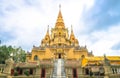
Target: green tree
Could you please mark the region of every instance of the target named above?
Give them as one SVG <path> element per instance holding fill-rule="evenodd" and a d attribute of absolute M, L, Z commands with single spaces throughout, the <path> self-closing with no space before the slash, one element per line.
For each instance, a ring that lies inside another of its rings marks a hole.
<path fill-rule="evenodd" d="M 14 47 L 13 51 L 10 53 L 14 56 L 12 56 L 14 61 L 17 62 L 21 62 L 19 61 L 24 62 L 26 58 L 26 54 L 24 50 L 20 47 L 16 48 Z"/>
<path fill-rule="evenodd" d="M 5 60 L 11 57 L 12 57 L 15 62 L 21 62 L 19 61 L 24 62 L 26 58 L 26 54 L 24 50 L 20 47 L 15 47 L 3 45 L 1 46 L 0 47 L 0 63 L 4 63 Z"/>
<path fill-rule="evenodd" d="M 9 51 L 7 46 L 5 45 L 1 46 L 0 47 L 0 63 L 2 63 L 6 60 L 4 59 L 8 59 L 10 55 L 10 51 Z"/>

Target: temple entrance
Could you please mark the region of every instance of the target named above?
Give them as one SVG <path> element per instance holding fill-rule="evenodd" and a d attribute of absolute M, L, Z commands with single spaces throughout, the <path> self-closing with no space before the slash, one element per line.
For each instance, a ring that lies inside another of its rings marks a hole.
<path fill-rule="evenodd" d="M 58 58 L 61 59 L 61 54 L 58 54 Z"/>
<path fill-rule="evenodd" d="M 89 69 L 87 68 L 85 68 L 85 75 L 89 75 Z"/>
<path fill-rule="evenodd" d="M 41 71 L 41 78 L 45 78 L 45 68 L 42 68 Z"/>
<path fill-rule="evenodd" d="M 73 78 L 77 78 L 77 72 L 76 68 L 73 68 Z"/>

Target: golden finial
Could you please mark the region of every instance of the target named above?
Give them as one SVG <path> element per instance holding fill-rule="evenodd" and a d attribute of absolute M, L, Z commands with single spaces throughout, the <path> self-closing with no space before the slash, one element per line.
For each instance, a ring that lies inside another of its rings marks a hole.
<path fill-rule="evenodd" d="M 71 24 L 71 31 L 73 34 L 73 28 Z"/>
<path fill-rule="evenodd" d="M 59 10 L 61 10 L 61 4 L 59 4 Z"/>
<path fill-rule="evenodd" d="M 49 24 L 48 26 L 47 33 L 49 33 Z"/>

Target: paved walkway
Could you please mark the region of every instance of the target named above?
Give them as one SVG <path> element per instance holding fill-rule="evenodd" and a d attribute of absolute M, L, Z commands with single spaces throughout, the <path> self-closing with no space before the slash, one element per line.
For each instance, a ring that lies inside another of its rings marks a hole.
<path fill-rule="evenodd" d="M 62 59 L 56 59 L 54 63 L 54 68 L 52 78 L 66 78 L 65 73 L 64 64 L 64 60 Z"/>

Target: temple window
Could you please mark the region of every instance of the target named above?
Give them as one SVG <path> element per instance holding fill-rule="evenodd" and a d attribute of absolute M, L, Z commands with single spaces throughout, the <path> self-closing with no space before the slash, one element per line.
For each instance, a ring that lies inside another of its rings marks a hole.
<path fill-rule="evenodd" d="M 34 60 L 38 60 L 38 56 L 36 54 L 34 57 Z"/>
<path fill-rule="evenodd" d="M 84 58 L 85 56 L 86 55 L 82 55 L 81 58 Z"/>

